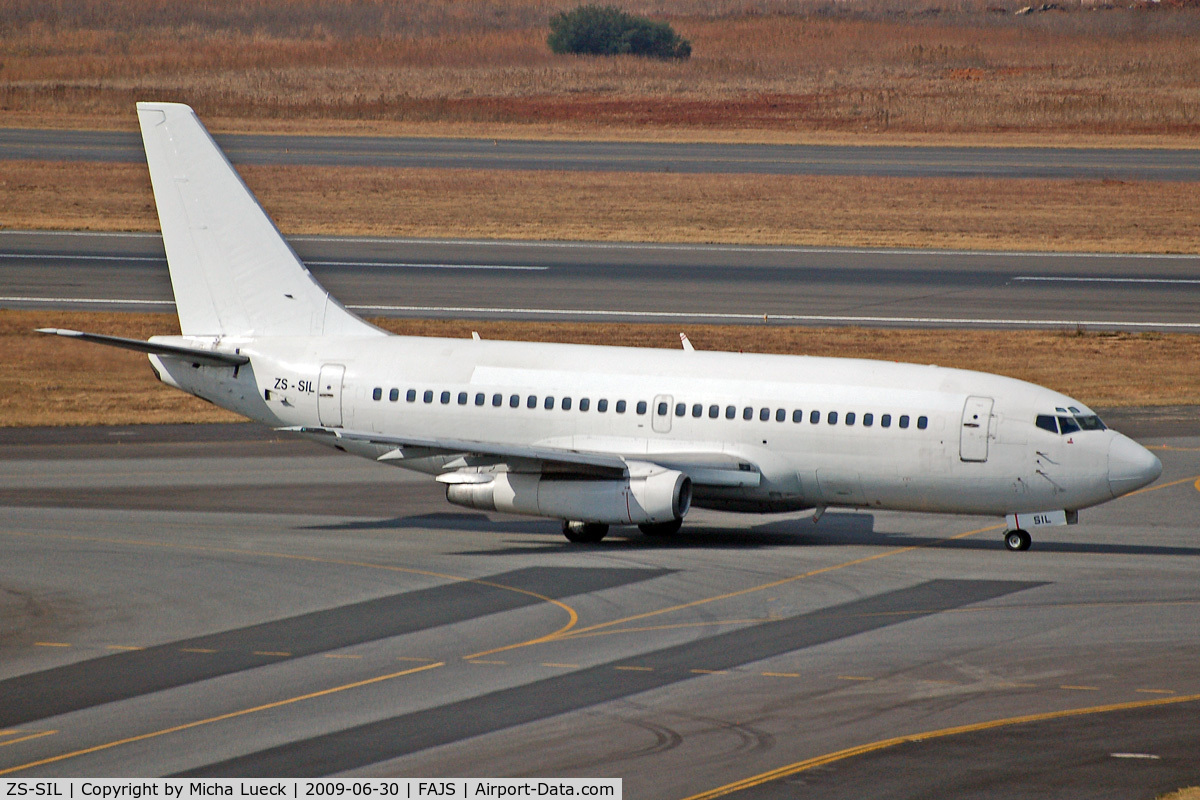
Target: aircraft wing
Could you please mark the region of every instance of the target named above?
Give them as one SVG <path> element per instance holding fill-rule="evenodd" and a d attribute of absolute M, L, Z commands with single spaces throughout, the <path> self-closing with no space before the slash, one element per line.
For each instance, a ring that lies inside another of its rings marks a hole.
<path fill-rule="evenodd" d="M 394 449 L 379 457 L 379 461 L 393 461 L 442 455 L 459 455 L 472 461 L 462 466 L 477 466 L 484 462 L 492 464 L 507 463 L 523 471 L 560 472 L 583 472 L 604 477 L 627 477 L 628 466 L 625 460 L 617 455 L 581 452 L 560 448 L 444 438 L 428 439 L 417 437 L 402 437 L 321 427 L 297 426 L 278 429 L 283 431 L 320 436 L 330 436 L 338 439 L 392 447 Z"/>
<path fill-rule="evenodd" d="M 434 456 L 462 456 L 462 467 L 507 464 L 516 471 L 585 474 L 601 477 L 624 478 L 630 474 L 630 464 L 652 464 L 686 473 L 696 484 L 714 486 L 757 486 L 761 477 L 757 465 L 737 456 L 716 452 L 691 452 L 650 454 L 640 453 L 627 455 L 545 446 L 439 438 L 404 437 L 323 427 L 295 426 L 278 430 L 314 436 L 324 436 L 394 448 L 379 457 L 380 461 L 396 461 Z"/>

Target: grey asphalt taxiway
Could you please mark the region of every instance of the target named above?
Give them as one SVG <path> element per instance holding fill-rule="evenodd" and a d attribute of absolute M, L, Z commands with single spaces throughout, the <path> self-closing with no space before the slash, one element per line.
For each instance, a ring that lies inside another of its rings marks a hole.
<path fill-rule="evenodd" d="M 1039 533 L 1026 554 L 1005 551 L 995 520 L 832 510 L 815 524 L 805 514 L 759 518 L 694 511 L 681 535 L 666 542 L 619 530 L 597 546 L 569 546 L 552 522 L 456 509 L 430 479 L 346 456 L 249 425 L 0 430 L 0 776 L 621 776 L 627 797 L 1026 797 L 1067 796 L 1145 798 L 1200 781 L 1200 539 L 1200 423 L 1194 408 L 1171 414 L 1110 413 L 1107 419 L 1156 450 L 1166 471 L 1149 490 L 1081 513 L 1081 525 Z"/>
<path fill-rule="evenodd" d="M 355 312 L 369 316 L 402 316 L 423 318 L 528 319 L 694 323 L 849 325 L 921 327 L 1043 327 L 1194 332 L 1200 330 L 1200 256 L 1162 254 L 1041 253 L 584 242 L 489 241 L 326 237 L 293 237 L 292 244 L 318 280 Z M 0 231 L 0 307 L 171 311 L 174 305 L 161 240 L 157 235 Z"/>
<path fill-rule="evenodd" d="M 541 140 L 255 134 L 226 134 L 213 137 L 235 164 L 608 171 L 848 176 L 1047 178 L 1200 181 L 1200 164 L 1193 149 L 889 146 L 789 145 L 728 143 Z M 141 140 L 137 132 L 0 128 L 0 159 L 25 159 L 144 163 Z"/>

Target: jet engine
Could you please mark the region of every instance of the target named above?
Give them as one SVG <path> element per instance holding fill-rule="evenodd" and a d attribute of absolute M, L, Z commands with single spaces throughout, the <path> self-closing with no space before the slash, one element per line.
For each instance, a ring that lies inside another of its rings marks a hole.
<path fill-rule="evenodd" d="M 451 473 L 439 476 L 438 480 L 447 484 L 447 500 L 457 505 L 478 509 L 603 524 L 632 525 L 667 522 L 684 518 L 690 507 L 692 490 L 690 477 L 680 472 L 652 465 L 631 464 L 630 476 L 617 479 L 504 472 L 496 473 Z"/>

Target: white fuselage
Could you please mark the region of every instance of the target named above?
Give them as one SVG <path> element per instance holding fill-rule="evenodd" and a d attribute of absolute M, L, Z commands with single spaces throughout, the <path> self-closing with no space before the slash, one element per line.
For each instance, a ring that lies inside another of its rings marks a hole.
<path fill-rule="evenodd" d="M 220 350 L 250 355 L 251 363 L 236 372 L 226 367 L 197 367 L 169 357 L 151 356 L 164 381 L 246 416 L 274 426 L 319 426 L 408 436 L 509 442 L 668 461 L 671 453 L 716 452 L 747 459 L 760 471 L 749 485 L 708 484 L 695 475 L 694 504 L 743 511 L 775 511 L 834 506 L 998 515 L 1059 509 L 1071 511 L 1103 502 L 1134 487 L 1111 481 L 1110 453 L 1139 447 L 1110 429 L 1051 432 L 1034 424 L 1038 416 L 1090 412 L 1066 395 L 1016 379 L 965 370 L 870 360 L 394 336 L 342 338 L 316 337 L 251 338 L 221 342 Z M 389 462 L 434 474 L 456 467 L 451 458 L 435 456 Z M 366 442 L 337 444 L 364 457 L 378 458 L 390 448 Z M 172 337 L 168 340 L 196 346 L 197 339 Z"/>

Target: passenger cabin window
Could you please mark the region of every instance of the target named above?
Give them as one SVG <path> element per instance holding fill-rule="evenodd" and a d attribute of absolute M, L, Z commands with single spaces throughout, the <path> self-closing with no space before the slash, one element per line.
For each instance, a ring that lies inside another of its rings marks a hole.
<path fill-rule="evenodd" d="M 874 417 L 872 413 L 864 413 L 862 423 L 864 427 L 871 427 L 874 421 Z"/>
<path fill-rule="evenodd" d="M 928 418 L 922 415 L 918 417 L 917 424 L 918 429 L 925 430 L 928 426 Z"/>
<path fill-rule="evenodd" d="M 906 430 L 909 426 L 909 415 L 900 415 L 898 422 L 899 427 Z"/>
<path fill-rule="evenodd" d="M 725 418 L 731 420 L 735 419 L 737 412 L 736 406 L 730 405 L 725 408 Z"/>
<path fill-rule="evenodd" d="M 792 419 L 793 423 L 801 423 L 803 420 L 803 413 L 801 409 L 795 409 L 792 414 Z"/>
<path fill-rule="evenodd" d="M 848 412 L 845 416 L 845 423 L 847 426 L 851 426 L 855 424 L 856 420 L 856 416 L 855 412 Z"/>
<path fill-rule="evenodd" d="M 442 391 L 440 397 L 440 402 L 443 404 L 448 404 L 451 399 L 451 393 L 448 391 Z"/>
<path fill-rule="evenodd" d="M 683 403 L 677 403 L 675 407 L 675 416 L 680 417 L 684 416 L 686 412 L 686 405 Z"/>
<path fill-rule="evenodd" d="M 668 404 L 665 402 L 658 402 L 656 414 L 659 416 L 666 416 L 668 413 Z"/>
<path fill-rule="evenodd" d="M 561 408 L 565 411 L 569 411 L 572 407 L 572 398 L 568 397 L 564 397 L 561 402 Z"/>
<path fill-rule="evenodd" d="M 466 405 L 468 401 L 468 392 L 459 392 L 457 399 L 457 403 L 460 405 Z"/>
<path fill-rule="evenodd" d="M 747 421 L 753 419 L 754 411 L 752 407 L 745 407 L 743 410 L 743 419 Z"/>
<path fill-rule="evenodd" d="M 715 419 L 720 416 L 720 407 L 717 405 L 710 405 L 708 410 L 708 414 L 709 418 Z"/>
<path fill-rule="evenodd" d="M 890 414 L 883 414 L 880 419 L 880 423 L 881 427 L 885 428 L 889 428 L 891 424 L 892 418 Z"/>
<path fill-rule="evenodd" d="M 775 418 L 777 422 L 785 422 L 787 414 L 784 408 L 777 409 L 775 414 Z"/>
<path fill-rule="evenodd" d="M 415 402 L 417 394 L 416 389 L 409 389 L 406 394 L 406 402 Z"/>
<path fill-rule="evenodd" d="M 587 412 L 590 408 L 590 398 L 581 398 L 579 402 L 579 411 L 583 412 Z"/>
<path fill-rule="evenodd" d="M 493 407 L 501 407 L 503 400 L 503 396 L 499 393 L 494 393 L 492 399 L 492 403 Z"/>
<path fill-rule="evenodd" d="M 821 417 L 820 411 L 813 410 L 810 414 L 810 423 L 816 425 L 814 424 L 819 424 Z"/>
<path fill-rule="evenodd" d="M 760 421 L 769 421 L 771 414 L 770 408 L 762 407 L 759 412 L 759 417 Z"/>
<path fill-rule="evenodd" d="M 389 402 L 397 402 L 399 399 L 399 388 L 392 388 L 389 393 Z"/>
<path fill-rule="evenodd" d="M 836 425 L 838 421 L 838 412 L 834 411 L 830 411 L 827 415 L 827 423 L 831 425 Z"/>
<path fill-rule="evenodd" d="M 607 399 L 601 399 L 597 400 L 597 413 L 605 413 L 608 407 L 608 403 Z"/>
<path fill-rule="evenodd" d="M 615 412 L 619 414 L 625 413 L 626 409 L 626 401 L 622 400 L 618 400 L 615 405 Z M 646 409 L 645 401 L 639 401 L 637 414 L 644 414 Z"/>
<path fill-rule="evenodd" d="M 520 397 L 516 394 L 512 394 L 509 399 L 509 404 L 511 408 L 518 408 L 520 404 Z"/>
<path fill-rule="evenodd" d="M 373 400 L 377 401 L 381 400 L 382 396 L 382 389 L 379 387 L 373 388 L 372 397 Z"/>
<path fill-rule="evenodd" d="M 697 403 L 692 405 L 692 415 L 695 419 L 703 415 L 703 408 L 702 404 Z"/>
<path fill-rule="evenodd" d="M 544 401 L 544 408 L 547 410 L 552 410 L 555 405 L 555 400 L 553 396 L 547 396 Z"/>
<path fill-rule="evenodd" d="M 474 400 L 474 404 L 477 406 L 483 406 L 486 399 L 484 393 L 476 393 Z"/>
<path fill-rule="evenodd" d="M 423 403 L 432 403 L 434 394 L 432 390 L 426 390 L 423 394 Z"/>
<path fill-rule="evenodd" d="M 537 407 L 537 395 L 529 395 L 526 402 L 527 408 L 533 409 Z"/>

